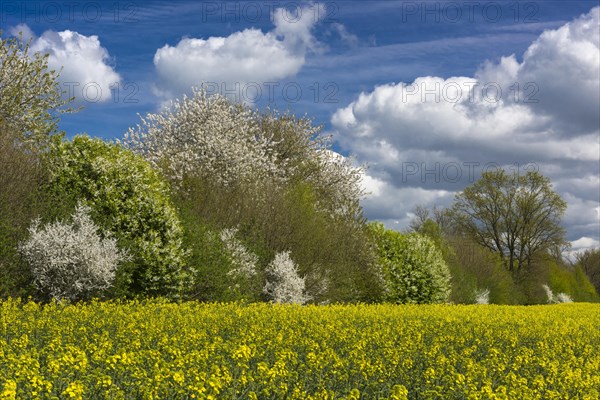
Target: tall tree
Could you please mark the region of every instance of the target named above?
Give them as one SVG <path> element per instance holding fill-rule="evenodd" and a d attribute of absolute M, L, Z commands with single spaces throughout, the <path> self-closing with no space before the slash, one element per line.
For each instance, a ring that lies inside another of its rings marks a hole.
<path fill-rule="evenodd" d="M 565 244 L 565 232 L 559 222 L 566 209 L 566 202 L 553 190 L 549 179 L 536 171 L 529 171 L 525 175 L 508 173 L 502 169 L 482 174 L 481 178 L 456 196 L 454 208 L 457 223 L 464 233 L 479 244 L 499 254 L 505 266 L 513 273 L 531 265 L 533 256 L 542 252 L 554 251 Z"/>

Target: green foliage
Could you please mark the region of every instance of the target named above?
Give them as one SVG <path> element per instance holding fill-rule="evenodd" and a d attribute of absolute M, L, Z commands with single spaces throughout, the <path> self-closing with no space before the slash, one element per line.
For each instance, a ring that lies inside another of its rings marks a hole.
<path fill-rule="evenodd" d="M 440 251 L 436 246 L 433 240 L 428 237 L 415 233 L 405 235 L 395 231 L 386 229 L 381 223 L 371 223 L 370 227 L 372 236 L 377 245 L 379 256 L 386 282 L 386 300 L 396 303 L 439 303 L 448 301 L 450 294 L 450 273 Z"/>
<path fill-rule="evenodd" d="M 264 270 L 277 253 L 289 251 L 297 265 L 299 275 L 305 277 L 307 294 L 314 302 L 337 301 L 377 301 L 381 299 L 381 282 L 377 273 L 374 255 L 362 225 L 351 222 L 341 217 L 333 218 L 325 211 L 317 208 L 317 196 L 309 183 L 300 182 L 283 187 L 265 182 L 254 186 L 242 185 L 225 187 L 199 177 L 189 177 L 184 180 L 182 190 L 176 197 L 176 203 L 181 212 L 186 230 L 186 246 L 192 249 L 191 265 L 198 273 L 194 294 L 203 299 L 202 291 L 212 300 L 223 300 L 231 298 L 231 293 L 222 289 L 231 287 L 231 277 L 226 274 L 231 267 L 216 238 L 223 229 L 238 228 L 237 236 L 251 252 L 258 256 L 256 278 L 240 283 L 240 289 L 246 299 L 263 299 L 260 280 L 264 279 Z"/>
<path fill-rule="evenodd" d="M 20 132 L 13 127 L 0 123 L 0 277 L 0 297 L 15 296 L 27 296 L 33 294 L 32 278 L 29 269 L 17 252 L 17 244 L 28 236 L 27 230 L 33 218 L 42 217 L 51 214 L 59 214 L 63 208 L 63 203 L 53 203 L 47 194 L 45 189 L 48 181 L 44 160 L 37 148 L 23 141 Z"/>
<path fill-rule="evenodd" d="M 82 201 L 92 209 L 92 218 L 100 227 L 113 233 L 118 240 L 120 247 L 128 250 L 133 260 L 118 270 L 116 281 L 116 294 L 129 295 L 164 295 L 177 298 L 185 286 L 189 284 L 189 275 L 184 267 L 186 253 L 183 248 L 183 231 L 176 211 L 170 199 L 170 192 L 168 186 L 146 161 L 121 147 L 84 136 L 77 136 L 70 142 L 63 142 L 53 147 L 51 158 L 51 190 L 57 201 Z"/>
<path fill-rule="evenodd" d="M 523 295 L 514 281 L 511 273 L 505 268 L 498 255 L 465 238 L 453 237 L 446 243 L 450 250 L 444 252 L 444 257 L 449 266 L 452 276 L 452 301 L 456 303 L 473 303 L 476 291 L 488 289 L 490 304 L 519 304 L 523 299 Z"/>
<path fill-rule="evenodd" d="M 598 302 L 600 299 L 595 289 L 583 271 L 579 266 L 572 267 L 566 266 L 554 261 L 548 262 L 549 272 L 549 286 L 554 293 L 567 293 L 575 302 Z"/>
<path fill-rule="evenodd" d="M 536 171 L 529 171 L 524 175 L 508 173 L 502 170 L 483 173 L 480 179 L 457 195 L 454 210 L 455 219 L 462 232 L 480 245 L 498 254 L 509 271 L 516 272 L 531 266 L 533 258 L 537 255 L 557 250 L 565 243 L 564 230 L 560 225 L 560 219 L 566 209 L 566 204 L 558 194 L 552 190 L 550 180 Z"/>
<path fill-rule="evenodd" d="M 590 281 L 595 288 L 597 293 L 600 294 L 600 248 L 593 249 L 589 249 L 579 253 L 576 257 L 577 261 L 576 265 L 581 268 L 583 272 L 587 275 Z"/>

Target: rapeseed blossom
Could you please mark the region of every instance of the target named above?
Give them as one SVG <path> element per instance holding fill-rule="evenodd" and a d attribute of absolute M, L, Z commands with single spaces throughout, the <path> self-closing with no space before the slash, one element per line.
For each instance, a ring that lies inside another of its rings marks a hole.
<path fill-rule="evenodd" d="M 597 399 L 600 395 L 600 325 L 600 306 L 593 304 L 562 304 L 541 306 L 449 305 L 308 305 L 170 303 L 160 300 L 79 304 L 51 303 L 47 305 L 8 299 L 0 304 L 0 399 L 226 399 L 235 398 L 252 399 L 275 398 L 304 399 L 562 399 Z"/>

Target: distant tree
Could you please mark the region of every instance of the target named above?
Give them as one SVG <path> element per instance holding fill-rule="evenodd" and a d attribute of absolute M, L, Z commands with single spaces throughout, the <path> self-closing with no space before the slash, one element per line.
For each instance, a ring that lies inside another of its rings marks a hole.
<path fill-rule="evenodd" d="M 413 212 L 415 216 L 409 223 L 409 230 L 414 232 L 426 234 L 428 233 L 437 234 L 445 236 L 449 236 L 455 234 L 456 226 L 455 228 L 452 209 L 448 208 L 439 208 L 435 206 L 431 209 L 418 204 L 415 208 Z M 433 228 L 436 232 L 430 232 Z"/>
<path fill-rule="evenodd" d="M 22 37 L 13 37 L 6 39 L 0 39 L 0 122 L 11 125 L 21 133 L 23 137 L 39 139 L 45 139 L 48 134 L 56 133 L 58 129 L 58 114 L 75 110 L 63 107 L 71 102 L 75 98 L 65 98 L 58 81 L 59 72 L 48 70 L 48 56 L 37 53 L 31 54 L 29 48 L 31 44 L 23 42 Z"/>
<path fill-rule="evenodd" d="M 588 249 L 582 252 L 579 252 L 576 256 L 576 265 L 580 267 L 588 277 L 590 281 L 594 286 L 598 294 L 600 294 L 600 248 L 596 248 L 594 249 Z"/>
<path fill-rule="evenodd" d="M 565 232 L 559 222 L 566 209 L 566 203 L 552 188 L 550 181 L 538 172 L 528 172 L 524 175 L 518 174 L 510 174 L 502 169 L 484 173 L 478 181 L 463 190 L 456 198 L 454 209 L 457 226 L 470 238 L 477 243 L 499 254 L 506 268 L 512 272 L 519 271 L 530 266 L 535 255 L 542 252 L 551 252 L 565 244 Z"/>

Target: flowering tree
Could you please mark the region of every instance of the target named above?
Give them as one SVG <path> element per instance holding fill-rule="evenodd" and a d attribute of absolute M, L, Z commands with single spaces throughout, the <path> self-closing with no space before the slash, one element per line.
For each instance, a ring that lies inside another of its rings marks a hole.
<path fill-rule="evenodd" d="M 118 264 L 126 259 L 125 253 L 119 250 L 115 239 L 108 233 L 101 233 L 90 217 L 90 207 L 78 205 L 72 217 L 71 223 L 63 222 L 55 222 L 40 228 L 40 221 L 36 220 L 29 229 L 30 237 L 19 245 L 19 249 L 31 267 L 35 285 L 45 295 L 51 298 L 60 299 L 77 300 L 84 299 L 109 287 L 113 281 Z"/>
<path fill-rule="evenodd" d="M 47 60 L 49 56 L 38 53 L 30 54 L 28 43 L 24 43 L 22 37 L 14 38 L 0 39 L 0 100 L 0 122 L 9 123 L 21 132 L 25 137 L 43 138 L 46 134 L 56 132 L 58 120 L 57 114 L 63 112 L 71 112 L 75 110 L 62 107 L 71 102 L 74 98 L 64 99 L 58 80 L 59 73 L 55 71 L 48 71 Z"/>
<path fill-rule="evenodd" d="M 53 150 L 51 161 L 52 188 L 58 200 L 62 201 L 70 197 L 83 201 L 91 207 L 93 217 L 101 226 L 113 232 L 120 245 L 127 247 L 132 257 L 127 273 L 121 277 L 126 294 L 164 295 L 176 298 L 189 283 L 190 276 L 185 268 L 186 252 L 183 247 L 183 231 L 175 208 L 170 199 L 168 186 L 146 161 L 117 145 L 84 136 L 77 136 L 70 142 L 63 142 Z"/>
<path fill-rule="evenodd" d="M 360 183 L 363 169 L 353 166 L 352 160 L 331 151 L 331 137 L 320 134 L 321 127 L 314 126 L 310 119 L 270 111 L 259 113 L 219 95 L 208 95 L 204 90 L 195 90 L 192 96 L 183 98 L 161 113 L 146 115 L 138 126 L 128 131 L 120 144 L 146 159 L 173 183 L 176 200 L 181 209 L 189 209 L 185 216 L 207 224 L 219 231 L 233 225 L 240 226 L 240 239 L 256 246 L 257 254 L 274 254 L 289 249 L 307 271 L 307 284 L 314 295 L 318 282 L 313 282 L 312 276 L 330 276 L 335 285 L 329 285 L 326 297 L 337 300 L 361 300 L 377 298 L 368 294 L 374 287 L 369 279 L 375 275 L 368 271 L 374 263 L 374 255 L 366 239 L 360 199 L 363 194 Z M 185 221 L 186 226 L 195 226 L 196 222 Z M 200 262 L 202 255 L 193 255 Z M 195 241 L 204 242 L 199 235 Z"/>
<path fill-rule="evenodd" d="M 386 279 L 387 300 L 397 303 L 439 303 L 448 301 L 450 294 L 450 273 L 440 251 L 430 238 L 417 234 L 404 235 L 396 231 L 385 229 L 381 223 L 372 223 L 370 227 L 379 252 L 379 257 Z"/>
<path fill-rule="evenodd" d="M 241 105 L 232 104 L 228 99 L 219 95 L 208 96 L 204 90 L 194 90 L 192 97 L 184 96 L 182 100 L 175 101 L 171 108 L 159 114 L 148 114 L 136 128 L 130 128 L 121 144 L 125 147 L 141 155 L 174 182 L 179 182 L 186 176 L 196 174 L 216 180 L 220 184 L 227 185 L 251 181 L 260 176 L 275 176 L 277 171 L 270 138 L 264 137 L 255 122 L 255 113 Z"/>
<path fill-rule="evenodd" d="M 320 210 L 324 210 L 333 215 L 354 218 L 360 213 L 360 199 L 366 194 L 361 186 L 361 181 L 365 168 L 353 166 L 353 159 L 345 157 L 331 150 L 332 143 L 331 136 L 320 134 L 322 126 L 315 126 L 310 119 L 306 116 L 300 118 L 287 113 L 281 115 L 276 112 L 269 112 L 260 115 L 260 127 L 263 132 L 269 132 L 272 139 L 278 166 L 287 182 L 307 182 L 313 187 L 317 195 L 316 204 Z"/>
<path fill-rule="evenodd" d="M 304 295 L 305 283 L 303 278 L 299 276 L 295 264 L 291 258 L 289 252 L 279 252 L 266 269 L 267 281 L 264 287 L 264 292 L 274 303 L 294 303 L 303 304 L 309 299 Z"/>
<path fill-rule="evenodd" d="M 357 211 L 359 201 L 363 194 L 360 184 L 362 169 L 354 167 L 351 160 L 331 151 L 331 137 L 318 134 L 322 127 L 313 125 L 310 119 L 272 112 L 260 114 L 242 105 L 235 104 L 219 94 L 209 95 L 202 89 L 194 90 L 193 95 L 174 102 L 171 108 L 159 114 L 148 114 L 137 127 L 129 129 L 121 143 L 125 147 L 141 155 L 173 181 L 179 184 L 187 175 L 198 175 L 209 178 L 224 186 L 255 183 L 263 179 L 270 179 L 282 185 L 287 182 L 302 180 L 312 184 L 319 195 L 319 203 L 323 208 L 339 214 Z"/>

